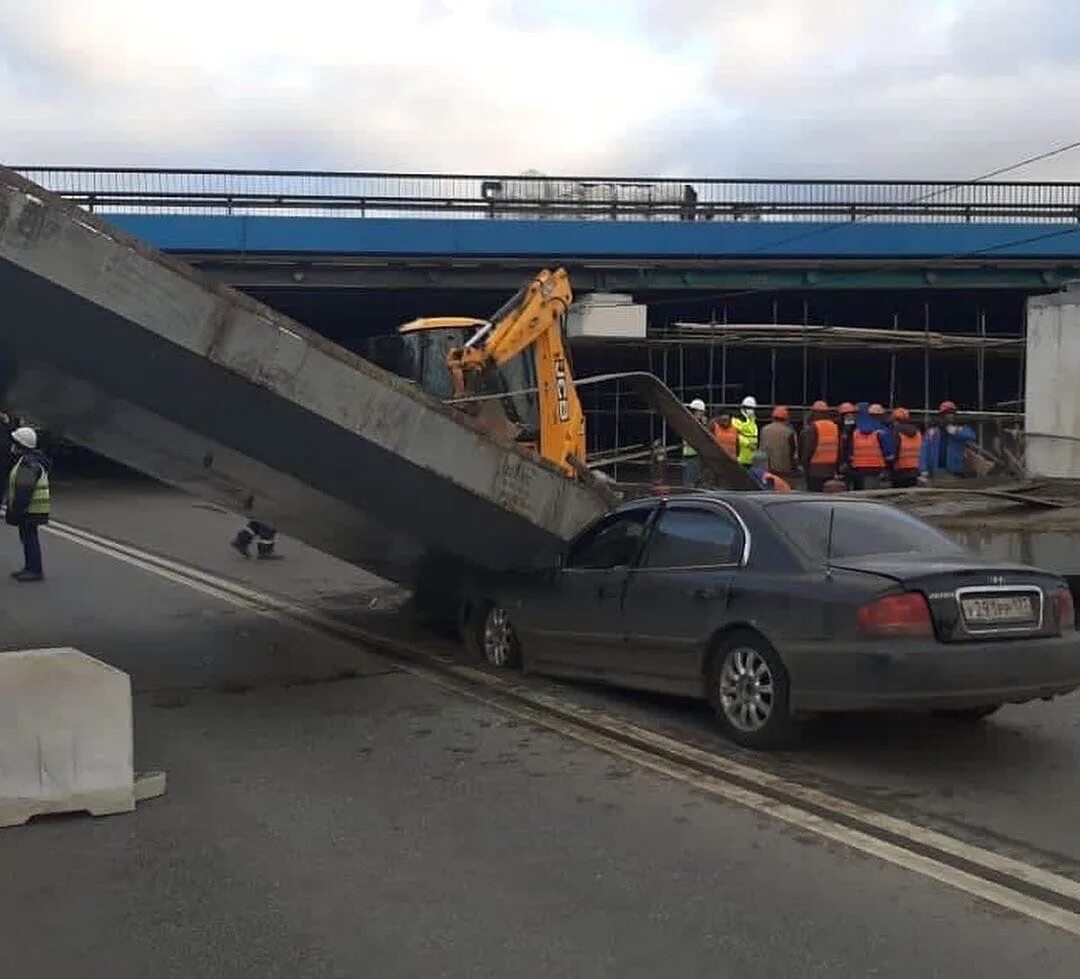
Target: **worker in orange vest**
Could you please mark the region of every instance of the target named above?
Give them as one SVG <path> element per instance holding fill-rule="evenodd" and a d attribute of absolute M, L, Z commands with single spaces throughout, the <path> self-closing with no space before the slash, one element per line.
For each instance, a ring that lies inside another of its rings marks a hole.
<path fill-rule="evenodd" d="M 827 481 L 835 477 L 840 463 L 840 433 L 836 422 L 831 419 L 827 403 L 821 399 L 812 404 L 809 418 L 803 427 L 800 439 L 800 457 L 803 461 L 806 477 L 807 489 L 812 492 L 822 492 Z"/>
<path fill-rule="evenodd" d="M 878 488 L 881 476 L 886 469 L 886 464 L 883 440 L 885 410 L 882 405 L 862 402 L 857 406 L 856 424 L 851 439 L 851 448 L 848 463 L 850 471 L 852 488 L 857 490 Z"/>
<path fill-rule="evenodd" d="M 923 440 L 922 432 L 911 422 L 909 410 L 899 405 L 891 413 L 891 444 L 887 449 L 886 461 L 890 467 L 891 475 L 891 482 L 894 487 L 907 488 L 916 486 L 920 473 L 920 457 Z"/>
<path fill-rule="evenodd" d="M 735 461 L 738 449 L 738 434 L 732 423 L 731 413 L 723 412 L 714 418 L 710 425 L 710 430 L 715 441 Z"/>

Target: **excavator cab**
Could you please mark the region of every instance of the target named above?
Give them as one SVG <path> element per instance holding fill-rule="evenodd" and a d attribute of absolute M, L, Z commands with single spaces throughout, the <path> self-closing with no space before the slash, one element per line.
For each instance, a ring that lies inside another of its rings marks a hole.
<path fill-rule="evenodd" d="M 472 416 L 495 439 L 521 443 L 572 478 L 584 464 L 586 451 L 585 418 L 576 390 L 563 334 L 564 319 L 573 299 L 566 270 L 539 272 L 487 320 L 468 317 L 433 317 L 414 320 L 400 327 L 395 338 L 400 345 L 391 370 L 418 383 L 428 393 Z"/>
<path fill-rule="evenodd" d="M 469 389 L 465 393 L 465 400 L 456 399 L 461 410 L 480 416 L 492 422 L 518 441 L 532 444 L 538 442 L 539 414 L 535 360 L 527 350 L 498 367 L 491 367 L 467 376 Z M 462 349 L 490 321 L 467 317 L 432 317 L 414 320 L 399 327 L 394 372 L 415 382 L 427 393 L 443 402 L 455 401 L 454 378 L 446 366 L 450 351 Z"/>

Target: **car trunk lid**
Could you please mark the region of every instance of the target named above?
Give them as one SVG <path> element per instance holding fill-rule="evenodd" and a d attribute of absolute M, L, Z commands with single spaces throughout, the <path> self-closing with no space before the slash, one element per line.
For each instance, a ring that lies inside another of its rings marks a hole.
<path fill-rule="evenodd" d="M 983 562 L 976 558 L 939 558 L 915 555 L 881 556 L 834 560 L 833 567 L 874 575 L 900 585 L 904 591 L 920 591 L 928 601 L 936 636 L 943 642 L 976 641 L 1052 635 L 1060 631 L 1055 592 L 1064 585 L 1056 576 L 1017 564 Z"/>

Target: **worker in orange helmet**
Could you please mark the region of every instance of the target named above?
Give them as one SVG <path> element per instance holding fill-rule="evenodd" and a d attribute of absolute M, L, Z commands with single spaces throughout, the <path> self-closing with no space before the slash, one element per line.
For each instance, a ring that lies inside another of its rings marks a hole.
<path fill-rule="evenodd" d="M 838 408 L 840 443 L 840 457 L 838 471 L 844 475 L 845 481 L 850 483 L 850 464 L 852 449 L 852 438 L 855 430 L 857 413 L 856 405 L 849 401 L 843 401 Z"/>
<path fill-rule="evenodd" d="M 767 467 L 770 473 L 780 477 L 788 484 L 796 477 L 799 464 L 797 437 L 794 429 L 790 423 L 790 412 L 786 406 L 779 405 L 772 410 L 772 421 L 762 428 L 759 437 L 759 445 L 766 455 Z"/>
<path fill-rule="evenodd" d="M 729 411 L 724 410 L 714 417 L 710 424 L 710 431 L 715 441 L 735 461 L 738 449 L 738 434 L 732 423 L 732 417 Z"/>
<path fill-rule="evenodd" d="M 881 476 L 886 469 L 885 450 L 883 439 L 885 427 L 885 410 L 881 404 L 869 404 L 861 401 L 857 406 L 856 422 L 851 438 L 851 453 L 848 460 L 851 477 L 852 488 L 856 490 L 873 489 L 879 486 Z"/>
<path fill-rule="evenodd" d="M 886 460 L 890 468 L 891 482 L 894 487 L 909 488 L 917 485 L 920 472 L 920 460 L 923 437 L 917 426 L 911 422 L 910 413 L 905 407 L 898 406 L 891 412 L 891 422 L 886 451 Z"/>
<path fill-rule="evenodd" d="M 803 426 L 800 438 L 800 458 L 806 474 L 806 488 L 812 492 L 822 492 L 827 481 L 835 478 L 840 462 L 840 433 L 836 422 L 831 418 L 828 404 L 820 399 L 812 403 L 809 416 Z"/>
<path fill-rule="evenodd" d="M 944 400 L 939 407 L 937 424 L 928 428 L 923 441 L 920 459 L 920 468 L 923 475 L 928 477 L 945 472 L 956 477 L 966 477 L 972 475 L 967 464 L 968 449 L 977 439 L 975 432 L 969 425 L 959 423 L 957 416 L 957 406 L 952 400 Z"/>

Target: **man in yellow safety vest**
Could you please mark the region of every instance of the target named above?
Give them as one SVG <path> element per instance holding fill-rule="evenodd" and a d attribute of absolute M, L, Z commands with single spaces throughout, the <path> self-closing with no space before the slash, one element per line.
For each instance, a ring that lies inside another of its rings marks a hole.
<path fill-rule="evenodd" d="M 757 406 L 756 399 L 752 396 L 747 396 L 741 402 L 741 415 L 732 419 L 732 425 L 738 434 L 736 461 L 742 465 L 748 468 L 753 464 L 754 455 L 758 448 L 758 428 L 755 414 Z"/>
<path fill-rule="evenodd" d="M 23 426 L 15 429 L 11 435 L 11 452 L 17 458 L 10 471 L 5 494 L 7 523 L 18 528 L 24 554 L 24 568 L 11 575 L 17 582 L 38 582 L 44 579 L 38 527 L 48 522 L 51 506 L 48 466 L 45 456 L 38 451 L 38 438 L 35 429 Z"/>

